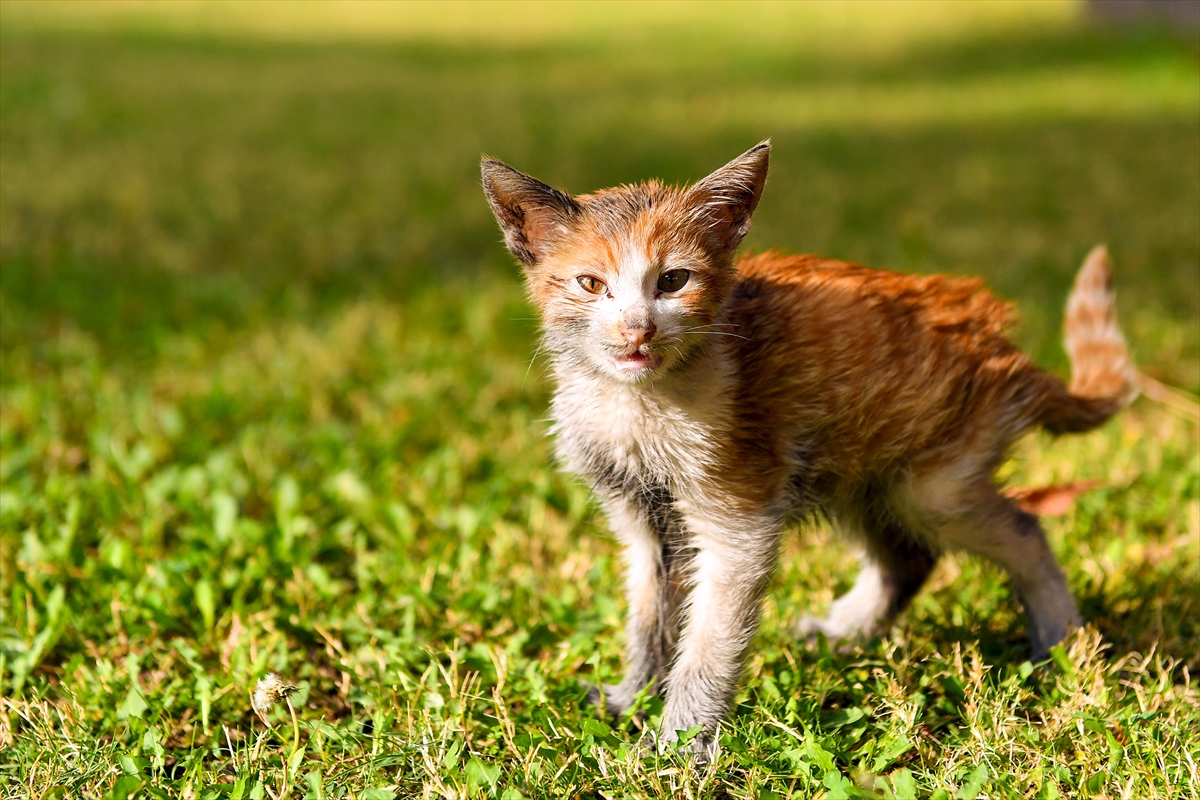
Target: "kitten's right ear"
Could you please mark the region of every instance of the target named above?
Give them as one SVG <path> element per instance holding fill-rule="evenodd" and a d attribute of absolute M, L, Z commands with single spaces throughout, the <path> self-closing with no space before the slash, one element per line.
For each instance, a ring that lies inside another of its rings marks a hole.
<path fill-rule="evenodd" d="M 566 232 L 570 219 L 580 211 L 579 206 L 570 195 L 553 188 L 496 160 L 483 158 L 481 166 L 485 195 L 504 234 L 507 247 L 526 267 L 534 267 L 545 256 L 553 239 Z"/>
<path fill-rule="evenodd" d="M 734 251 L 750 228 L 751 218 L 761 196 L 768 170 L 771 143 L 767 139 L 697 183 L 689 191 L 701 219 L 719 246 L 728 251 Z"/>

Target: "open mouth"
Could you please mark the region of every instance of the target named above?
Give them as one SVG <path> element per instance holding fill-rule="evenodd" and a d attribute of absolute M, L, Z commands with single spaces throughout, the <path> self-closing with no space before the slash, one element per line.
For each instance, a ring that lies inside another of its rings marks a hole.
<path fill-rule="evenodd" d="M 656 355 L 644 353 L 640 351 L 634 351 L 633 353 L 613 358 L 613 362 L 619 370 L 631 372 L 652 369 L 658 366 L 660 362 L 660 358 Z"/>

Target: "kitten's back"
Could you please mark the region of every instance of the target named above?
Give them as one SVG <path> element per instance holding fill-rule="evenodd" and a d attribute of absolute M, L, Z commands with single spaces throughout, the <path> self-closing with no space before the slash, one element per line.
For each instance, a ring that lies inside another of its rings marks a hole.
<path fill-rule="evenodd" d="M 1069 418 L 1074 397 L 1058 379 L 1039 370 L 1004 334 L 1015 318 L 1011 306 L 988 293 L 979 279 L 906 275 L 833 260 L 768 252 L 739 260 L 739 281 L 726 307 L 727 320 L 737 326 L 736 357 L 741 370 L 737 404 L 750 420 L 769 418 L 776 427 L 805 437 L 806 457 L 834 473 L 861 476 L 902 463 L 907 467 L 959 448 L 967 441 L 986 436 L 1002 450 L 1027 427 L 1046 422 L 1049 409 Z M 1120 354 L 1106 348 L 1107 367 L 1094 358 L 1087 384 L 1105 387 L 1104 398 L 1082 424 L 1093 427 L 1118 409 L 1125 382 L 1110 373 L 1125 368 L 1123 339 Z M 1093 274 L 1085 283 L 1087 296 L 1073 295 L 1078 318 L 1106 320 L 1103 303 L 1112 301 L 1095 286 L 1104 279 Z M 1075 351 L 1097 351 L 1099 336 L 1076 336 Z M 1094 326 L 1112 344 L 1111 330 Z"/>

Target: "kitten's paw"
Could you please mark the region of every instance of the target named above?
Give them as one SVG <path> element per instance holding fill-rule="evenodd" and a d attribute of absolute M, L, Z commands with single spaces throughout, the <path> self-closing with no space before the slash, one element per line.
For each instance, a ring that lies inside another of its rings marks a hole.
<path fill-rule="evenodd" d="M 695 763 L 699 765 L 706 765 L 711 763 L 716 759 L 718 751 L 718 738 L 706 729 L 698 731 L 684 746 L 679 744 L 680 734 L 686 731 L 664 727 L 662 731 L 658 732 L 654 739 L 658 752 L 663 755 L 675 753 L 690 754 Z"/>
<path fill-rule="evenodd" d="M 587 681 L 580 681 L 588 690 L 586 698 L 587 704 L 601 709 L 604 715 L 610 718 L 618 718 L 633 705 L 634 697 L 626 694 L 620 685 L 605 684 L 597 685 Z"/>
<path fill-rule="evenodd" d="M 1029 638 L 1032 653 L 1031 660 L 1035 664 L 1048 660 L 1050 656 L 1049 652 L 1051 648 L 1066 640 L 1070 633 L 1081 626 L 1082 622 L 1076 611 L 1073 615 L 1067 615 L 1062 619 L 1053 621 L 1048 624 L 1044 623 L 1040 626 L 1031 626 Z"/>
<path fill-rule="evenodd" d="M 815 644 L 819 635 L 824 635 L 834 652 L 845 654 L 852 650 L 857 643 L 868 637 L 864 632 L 857 628 L 846 625 L 843 621 L 809 615 L 802 618 L 793 625 L 793 633 L 800 639 L 810 644 Z"/>
<path fill-rule="evenodd" d="M 837 621 L 811 615 L 807 615 L 796 622 L 793 626 L 793 632 L 799 638 L 815 641 L 819 633 L 823 634 L 830 643 L 840 642 L 853 636 L 853 632 L 846 630 L 846 626 Z"/>

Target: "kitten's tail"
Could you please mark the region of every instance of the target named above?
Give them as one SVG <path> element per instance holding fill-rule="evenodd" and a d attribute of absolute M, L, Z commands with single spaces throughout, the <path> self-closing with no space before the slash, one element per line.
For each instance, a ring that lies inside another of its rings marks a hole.
<path fill-rule="evenodd" d="M 1065 324 L 1065 346 L 1071 363 L 1072 377 L 1068 387 L 1053 379 L 1053 388 L 1044 395 L 1038 422 L 1050 432 L 1056 434 L 1087 431 L 1097 427 L 1130 402 L 1136 395 L 1133 381 L 1134 371 L 1126 343 L 1115 318 L 1111 263 L 1105 246 L 1098 246 L 1090 252 L 1078 274 L 1067 302 Z"/>

